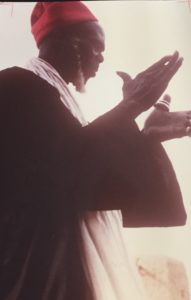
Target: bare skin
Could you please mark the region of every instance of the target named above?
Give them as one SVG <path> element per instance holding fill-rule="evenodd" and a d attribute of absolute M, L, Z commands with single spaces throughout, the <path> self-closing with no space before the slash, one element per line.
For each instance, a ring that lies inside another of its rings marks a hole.
<path fill-rule="evenodd" d="M 143 132 L 149 139 L 154 141 L 163 142 L 172 139 L 179 138 L 191 135 L 191 111 L 185 111 L 171 112 L 165 111 L 155 108 L 151 113 L 147 119 L 145 123 Z"/>
<path fill-rule="evenodd" d="M 149 109 L 159 99 L 166 89 L 170 81 L 182 64 L 183 58 L 179 57 L 179 53 L 177 51 L 172 55 L 166 56 L 161 59 L 150 67 L 144 71 L 140 73 L 133 79 L 127 73 L 123 72 L 116 72 L 122 78 L 123 82 L 123 99 L 126 105 L 134 107 L 133 115 L 135 118 L 141 113 Z"/>
<path fill-rule="evenodd" d="M 176 51 L 173 55 L 163 57 L 163 58 L 144 71 L 140 73 L 133 79 L 126 73 L 122 72 L 116 72 L 123 79 L 123 104 L 128 107 L 131 114 L 132 118 L 136 118 L 139 114 L 148 109 L 159 99 L 166 89 L 170 81 L 182 64 L 183 58 L 178 55 L 180 54 Z M 155 108 L 146 120 L 143 132 L 150 140 L 161 142 L 164 141 L 191 135 L 191 111 L 184 111 L 172 112 L 162 111 Z"/>
<path fill-rule="evenodd" d="M 40 45 L 40 50 L 39 57 L 51 63 L 57 70 L 65 81 L 74 83 L 76 78 L 77 70 L 76 54 L 72 44 L 76 37 L 78 41 L 79 53 L 81 57 L 81 65 L 86 83 L 90 77 L 94 77 L 99 67 L 99 64 L 103 62 L 103 52 L 105 48 L 105 40 L 104 33 L 98 22 L 85 22 L 63 33 L 61 32 L 57 35 L 53 34 L 52 38 Z M 172 55 L 166 56 L 161 59 L 144 71 L 140 73 L 133 79 L 127 73 L 121 72 L 117 72 L 124 82 L 123 87 L 123 99 L 122 104 L 126 106 L 128 116 L 135 118 L 144 111 L 150 108 L 159 99 L 166 89 L 170 81 L 182 64 L 183 59 L 177 51 Z M 145 124 L 144 132 L 149 138 L 161 141 L 173 138 L 184 136 L 189 134 L 188 126 L 190 125 L 190 112 L 182 112 L 166 113 L 155 110 L 150 116 Z"/>
<path fill-rule="evenodd" d="M 94 21 L 88 22 L 83 22 L 74 26 L 69 26 L 69 28 L 63 32 L 62 30 L 56 32 L 43 41 L 39 47 L 39 57 L 50 63 L 58 72 L 63 79 L 68 83 L 70 82 L 74 84 L 78 73 L 78 55 L 80 58 L 80 62 L 84 77 L 86 83 L 90 78 L 95 76 L 100 64 L 104 61 L 103 54 L 105 47 L 105 40 L 104 33 L 98 22 Z M 74 45 L 77 40 L 78 47 L 78 52 L 77 54 Z"/>

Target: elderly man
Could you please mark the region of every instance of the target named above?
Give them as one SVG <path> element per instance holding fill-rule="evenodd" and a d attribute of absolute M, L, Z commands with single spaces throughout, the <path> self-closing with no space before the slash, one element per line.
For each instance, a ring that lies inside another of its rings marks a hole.
<path fill-rule="evenodd" d="M 104 44 L 104 33 L 96 18 L 85 5 L 78 1 L 69 2 L 37 2 L 31 16 L 32 31 L 39 50 L 39 57 L 30 60 L 25 69 L 14 67 L 0 72 L 0 96 L 1 102 L 0 119 L 1 141 L 0 157 L 1 162 L 0 257 L 0 300 L 101 300 L 144 299 L 134 271 L 129 262 L 122 236 L 122 226 L 171 226 L 184 224 L 186 219 L 180 191 L 173 168 L 159 141 L 184 136 L 190 133 L 190 112 L 168 113 L 156 109 L 147 121 L 144 130 L 140 132 L 134 120 L 138 115 L 152 106 L 164 92 L 170 80 L 182 64 L 182 60 L 177 52 L 162 59 L 134 79 L 122 72 L 117 73 L 124 80 L 123 93 L 124 98 L 119 105 L 90 124 L 87 123 L 67 85 L 71 81 L 78 91 L 82 91 L 88 79 L 94 77 L 103 58 Z"/>

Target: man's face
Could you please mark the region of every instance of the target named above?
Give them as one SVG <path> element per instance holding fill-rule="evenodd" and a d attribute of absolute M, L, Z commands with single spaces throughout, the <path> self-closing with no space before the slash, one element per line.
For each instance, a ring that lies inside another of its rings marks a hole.
<path fill-rule="evenodd" d="M 50 41 L 48 45 L 52 45 L 49 49 L 49 53 L 52 60 L 48 62 L 50 62 L 56 69 L 62 77 L 66 82 L 74 82 L 78 73 L 80 64 L 81 69 L 83 73 L 85 84 L 88 79 L 95 76 L 100 64 L 104 60 L 102 53 L 105 49 L 105 40 L 104 33 L 98 22 L 94 21 L 89 21 L 73 25 L 74 26 L 69 26 L 67 30 L 63 31 L 59 30 L 54 32 Z"/>
<path fill-rule="evenodd" d="M 80 39 L 79 49 L 81 58 L 81 65 L 85 80 L 85 82 L 90 78 L 95 76 L 97 71 L 99 67 L 99 64 L 103 62 L 104 59 L 102 54 L 105 49 L 105 38 L 104 33 L 102 29 L 97 22 L 89 22 L 82 32 Z"/>

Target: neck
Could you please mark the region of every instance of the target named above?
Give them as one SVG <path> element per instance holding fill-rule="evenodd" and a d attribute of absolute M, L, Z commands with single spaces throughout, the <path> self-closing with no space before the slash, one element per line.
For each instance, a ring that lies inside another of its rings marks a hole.
<path fill-rule="evenodd" d="M 54 52 L 54 55 L 51 55 L 51 53 L 46 53 L 46 51 L 40 50 L 38 57 L 49 63 L 52 67 L 54 67 L 59 74 L 65 81 L 67 83 L 72 82 L 71 75 L 70 77 L 69 67 L 68 69 L 67 64 L 61 63 L 55 54 Z"/>

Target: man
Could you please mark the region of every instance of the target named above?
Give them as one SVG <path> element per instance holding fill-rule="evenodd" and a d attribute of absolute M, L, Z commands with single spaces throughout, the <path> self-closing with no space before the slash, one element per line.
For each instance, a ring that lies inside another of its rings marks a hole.
<path fill-rule="evenodd" d="M 0 256 L 0 299 L 5 300 L 69 300 L 136 299 L 142 299 L 140 287 L 128 261 L 121 233 L 121 210 L 124 226 L 171 226 L 185 224 L 186 217 L 177 180 L 169 160 L 159 141 L 186 135 L 190 132 L 190 112 L 176 113 L 172 119 L 169 112 L 162 113 L 166 125 L 161 126 L 161 117 L 158 111 L 148 119 L 144 132 L 140 132 L 134 120 L 139 114 L 152 106 L 164 92 L 171 78 L 181 66 L 182 60 L 178 53 L 165 57 L 133 79 L 123 72 L 118 73 L 124 81 L 123 92 L 123 99 L 117 107 L 88 125 L 66 84 L 72 82 L 78 91 L 82 91 L 88 79 L 96 75 L 99 65 L 103 60 L 104 42 L 104 34 L 94 15 L 79 1 L 71 2 L 38 2 L 33 11 L 31 19 L 32 31 L 39 50 L 39 57 L 31 60 L 27 65 L 28 70 L 15 67 L 0 72 L 0 89 L 1 109 L 0 114 L 1 147 L 0 151 L 1 163 Z"/>

